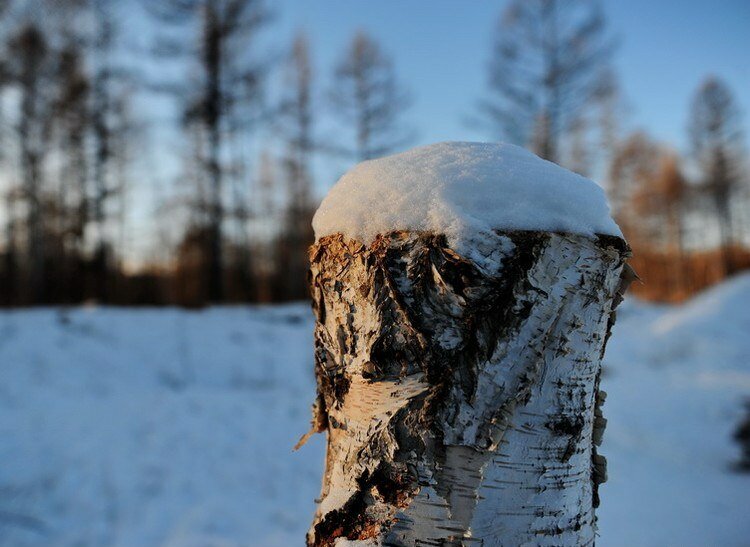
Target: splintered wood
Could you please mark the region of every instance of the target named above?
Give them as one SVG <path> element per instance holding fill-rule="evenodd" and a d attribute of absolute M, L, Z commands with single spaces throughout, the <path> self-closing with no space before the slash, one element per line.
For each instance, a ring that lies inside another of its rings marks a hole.
<path fill-rule="evenodd" d="M 508 232 L 485 235 L 466 256 L 457 255 L 440 235 L 399 231 L 380 236 L 368 247 L 337 234 L 320 239 L 311 250 L 311 285 L 316 315 L 315 348 L 318 395 L 314 406 L 313 431 L 328 431 L 328 444 L 321 498 L 307 541 L 310 546 L 375 545 L 593 545 L 598 485 L 606 478 L 605 459 L 597 453 L 605 422 L 600 409 L 605 394 L 598 389 L 602 355 L 624 286 L 633 276 L 623 274 L 628 251 L 625 241 L 611 236 L 592 237 L 544 232 Z"/>

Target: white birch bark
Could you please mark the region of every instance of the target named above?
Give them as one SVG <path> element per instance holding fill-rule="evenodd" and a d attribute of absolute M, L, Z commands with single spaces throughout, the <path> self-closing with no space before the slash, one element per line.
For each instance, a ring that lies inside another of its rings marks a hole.
<path fill-rule="evenodd" d="M 621 293 L 626 244 L 619 238 L 536 232 L 508 232 L 487 235 L 462 257 L 449 248 L 443 236 L 401 231 L 378 237 L 369 247 L 337 235 L 322 238 L 311 250 L 311 285 L 317 318 L 315 342 L 318 397 L 314 410 L 314 430 L 328 430 L 328 449 L 320 502 L 308 538 L 308 545 L 485 545 L 593 545 L 598 485 L 605 478 L 605 460 L 595 452 L 605 423 L 598 408 L 604 396 L 598 389 L 601 358 Z"/>

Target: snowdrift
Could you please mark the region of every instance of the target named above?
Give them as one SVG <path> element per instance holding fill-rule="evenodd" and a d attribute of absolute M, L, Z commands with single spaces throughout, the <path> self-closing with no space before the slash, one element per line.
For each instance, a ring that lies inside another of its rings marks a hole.
<path fill-rule="evenodd" d="M 297 454 L 290 449 L 307 428 L 314 389 L 312 370 L 312 316 L 306 304 L 292 306 L 213 309 L 201 312 L 174 310 L 95 309 L 12 311 L 0 315 L 0 544 L 17 546 L 96 545 L 231 546 L 301 546 L 318 494 L 325 440 L 317 435 Z M 609 394 L 604 410 L 609 423 L 602 452 L 609 460 L 610 481 L 601 488 L 599 545 L 746 545 L 749 534 L 750 476 L 734 474 L 729 468 L 739 453 L 729 435 L 741 416 L 741 399 L 750 395 L 750 274 L 733 279 L 681 307 L 653 306 L 630 300 L 623 305 L 606 355 L 603 387 Z"/>

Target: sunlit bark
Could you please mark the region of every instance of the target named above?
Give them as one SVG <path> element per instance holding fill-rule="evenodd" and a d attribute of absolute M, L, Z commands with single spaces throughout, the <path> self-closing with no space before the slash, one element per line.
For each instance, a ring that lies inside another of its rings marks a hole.
<path fill-rule="evenodd" d="M 600 361 L 620 297 L 627 246 L 619 238 L 533 232 L 515 232 L 490 234 L 459 255 L 437 234 L 395 232 L 378 238 L 369 248 L 339 235 L 323 238 L 311 249 L 311 283 L 317 320 L 315 338 L 318 397 L 315 407 L 314 429 L 328 431 L 328 449 L 320 503 L 307 542 L 314 545 L 422 545 L 582 545 L 594 542 L 597 485 L 605 479 L 605 462 L 596 450 L 605 423 L 598 408 L 604 396 L 599 390 Z"/>

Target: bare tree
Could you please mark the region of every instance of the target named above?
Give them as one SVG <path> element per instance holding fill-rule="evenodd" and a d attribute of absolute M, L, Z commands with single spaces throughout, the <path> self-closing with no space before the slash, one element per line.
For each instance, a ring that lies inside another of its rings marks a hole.
<path fill-rule="evenodd" d="M 709 77 L 700 86 L 693 101 L 689 127 L 694 159 L 700 171 L 700 177 L 703 188 L 712 201 L 715 208 L 724 260 L 725 271 L 730 274 L 734 269 L 731 252 L 735 231 L 732 202 L 742 178 L 743 145 L 739 112 L 731 92 L 725 83 L 715 77 Z"/>
<path fill-rule="evenodd" d="M 552 161 L 561 161 L 561 137 L 568 131 L 579 129 L 582 115 L 593 99 L 603 88 L 613 47 L 613 41 L 607 36 L 604 17 L 596 0 L 513 0 L 504 12 L 499 22 L 489 69 L 489 94 L 479 105 L 480 121 L 497 136 L 532 148 L 539 156 Z"/>
<path fill-rule="evenodd" d="M 643 176 L 636 191 L 631 208 L 638 220 L 639 228 L 648 236 L 642 240 L 648 242 L 645 246 L 651 251 L 659 252 L 668 259 L 668 271 L 662 272 L 660 277 L 669 279 L 668 290 L 664 292 L 663 297 L 684 298 L 690 277 L 687 270 L 691 267 L 685 256 L 684 232 L 689 193 L 689 187 L 680 165 L 680 159 L 674 152 L 661 150 L 655 147 L 649 157 L 655 164 L 649 164 L 648 168 L 643 170 Z"/>
<path fill-rule="evenodd" d="M 600 156 L 605 166 L 610 163 L 619 145 L 628 108 L 619 80 L 613 69 L 605 71 L 596 94 L 596 110 L 594 123 L 597 128 L 598 138 L 595 146 L 601 151 Z"/>
<path fill-rule="evenodd" d="M 6 289 L 0 297 L 5 305 L 12 303 L 16 290 L 15 284 L 17 280 L 17 252 L 15 197 L 15 189 L 11 182 L 6 180 L 0 195 L 4 199 L 5 208 L 4 247 L 2 269 L 0 276 L 3 285 Z M 5 110 L 5 95 L 11 80 L 11 75 L 6 53 L 8 25 L 6 15 L 9 2 L 5 0 L 0 0 L 0 167 L 6 170 L 9 153 L 7 153 L 8 131 L 8 125 Z"/>
<path fill-rule="evenodd" d="M 253 180 L 255 188 L 255 219 L 258 223 L 255 253 L 257 259 L 254 264 L 254 274 L 256 285 L 256 300 L 265 303 L 273 301 L 276 293 L 273 282 L 278 272 L 278 257 L 274 256 L 273 247 L 278 209 L 275 190 L 278 186 L 278 175 L 274 159 L 268 150 L 262 150 L 260 154 L 257 168 L 258 174 Z"/>
<path fill-rule="evenodd" d="M 50 129 L 50 110 L 49 81 L 51 70 L 51 56 L 48 43 L 41 28 L 34 23 L 25 23 L 11 37 L 9 48 L 10 65 L 9 70 L 13 83 L 20 93 L 20 105 L 18 114 L 17 133 L 19 149 L 19 163 L 21 178 L 21 194 L 26 204 L 26 248 L 28 264 L 28 285 L 29 299 L 36 304 L 45 300 L 45 280 L 44 219 L 42 213 L 43 195 L 43 166 L 48 148 L 48 137 Z"/>
<path fill-rule="evenodd" d="M 685 240 L 685 218 L 687 214 L 687 206 L 690 188 L 682 169 L 679 157 L 674 153 L 668 153 L 663 157 L 657 180 L 658 202 L 668 228 L 667 244 L 670 254 L 675 256 L 674 264 L 676 285 L 676 289 L 684 295 L 688 289 L 689 276 L 685 273 L 688 266 L 686 259 Z"/>
<path fill-rule="evenodd" d="M 336 113 L 346 125 L 354 129 L 355 135 L 355 146 L 342 146 L 344 152 L 355 156 L 358 161 L 365 160 L 384 155 L 405 143 L 409 138 L 400 126 L 399 118 L 408 106 L 410 100 L 397 79 L 392 61 L 384 54 L 375 40 L 360 29 L 355 35 L 336 68 L 330 95 L 330 99 Z"/>
<path fill-rule="evenodd" d="M 610 195 L 618 223 L 634 250 L 634 267 L 642 277 L 651 297 L 672 301 L 681 301 L 695 288 L 693 258 L 688 255 L 686 242 L 691 241 L 694 246 L 698 234 L 687 234 L 688 220 L 696 209 L 696 196 L 684 173 L 681 159 L 675 152 L 654 141 L 643 132 L 635 132 L 618 146 L 609 167 Z"/>
<path fill-rule="evenodd" d="M 239 112 L 257 99 L 266 67 L 250 58 L 250 44 L 269 16 L 261 0 L 161 0 L 148 6 L 160 21 L 179 25 L 184 34 L 185 29 L 198 33 L 197 48 L 179 38 L 161 39 L 157 48 L 161 54 L 171 57 L 187 51 L 191 55 L 198 69 L 196 79 L 188 85 L 168 86 L 179 95 L 182 105 L 185 126 L 194 126 L 205 135 L 204 145 L 198 151 L 203 174 L 209 187 L 206 219 L 206 259 L 208 296 L 211 301 L 220 301 L 225 297 L 223 245 L 225 220 L 227 211 L 224 203 L 225 181 L 231 170 L 227 163 L 229 138 L 242 123 Z"/>
<path fill-rule="evenodd" d="M 56 297 L 65 300 L 72 299 L 75 293 L 72 284 L 79 260 L 85 253 L 84 237 L 89 218 L 87 133 L 90 119 L 89 102 L 91 82 L 86 72 L 83 52 L 76 40 L 70 39 L 57 56 L 54 78 L 56 83 L 52 111 L 54 118 L 53 129 L 57 146 L 60 152 L 61 160 L 58 172 L 54 211 L 46 211 L 46 215 L 54 214 L 56 221 L 54 238 L 47 236 L 56 246 L 55 256 L 58 282 L 55 284 L 60 292 Z"/>
<path fill-rule="evenodd" d="M 582 118 L 575 121 L 571 126 L 569 130 L 569 148 L 566 155 L 566 160 L 562 162 L 567 165 L 569 169 L 583 176 L 589 176 L 592 166 L 592 159 L 591 148 L 588 142 L 589 127 L 586 120 Z"/>
<path fill-rule="evenodd" d="M 686 200 L 689 189 L 687 180 L 681 167 L 679 158 L 674 152 L 663 154 L 657 174 L 654 186 L 652 211 L 661 211 L 667 227 L 667 248 L 678 257 L 678 264 L 683 263 L 684 245 L 684 221 Z"/>
<path fill-rule="evenodd" d="M 14 125 L 15 147 L 3 146 L 4 150 L 13 150 L 18 174 L 6 195 L 8 205 L 7 232 L 8 250 L 6 264 L 10 284 L 16 300 L 40 303 L 61 295 L 51 293 L 53 275 L 65 294 L 67 288 L 65 281 L 71 278 L 67 270 L 70 246 L 81 248 L 80 225 L 76 226 L 80 205 L 83 199 L 86 174 L 86 99 L 88 86 L 78 28 L 69 26 L 67 15 L 81 8 L 73 2 L 62 2 L 48 6 L 41 1 L 0 5 L 0 11 L 8 15 L 0 29 L 5 47 L 4 58 L 0 65 L 0 79 L 4 88 L 12 91 L 2 104 L 9 113 L 4 117 Z M 52 179 L 46 175 L 56 165 L 58 178 Z M 21 257 L 19 242 L 25 242 L 25 257 Z M 15 280 L 23 281 L 16 291 Z M 50 18 L 38 17 L 44 11 Z"/>
<path fill-rule="evenodd" d="M 308 38 L 300 32 L 295 38 L 284 68 L 284 79 L 285 87 L 282 93 L 279 121 L 285 144 L 284 163 L 287 186 L 287 206 L 278 248 L 278 259 L 279 273 L 282 277 L 282 292 L 286 298 L 303 298 L 306 294 L 307 248 L 314 240 L 311 225 L 314 206 L 312 199 L 312 178 L 311 161 L 315 146 L 313 134 L 313 107 L 312 88 L 313 72 L 311 64 Z"/>
<path fill-rule="evenodd" d="M 117 27 L 114 22 L 113 6 L 109 0 L 93 0 L 92 9 L 94 28 L 91 44 L 92 68 L 91 131 L 94 149 L 93 158 L 91 205 L 91 219 L 93 224 L 94 248 L 95 295 L 101 301 L 108 301 L 108 283 L 111 243 L 108 239 L 106 229 L 109 213 L 109 202 L 121 192 L 116 178 L 113 170 L 118 152 L 115 148 L 115 143 L 120 141 L 114 136 L 117 130 L 123 131 L 125 123 L 120 117 L 125 111 L 124 101 L 126 96 L 123 86 L 124 74 L 122 68 L 117 66 L 113 59 L 115 50 Z"/>
<path fill-rule="evenodd" d="M 614 211 L 615 216 L 627 239 L 633 244 L 646 237 L 648 227 L 641 222 L 637 215 L 637 209 L 634 205 L 638 198 L 651 183 L 655 179 L 659 164 L 659 148 L 644 132 L 636 132 L 622 142 L 618 147 L 609 166 L 608 178 L 610 183 L 610 198 Z"/>
<path fill-rule="evenodd" d="M 299 32 L 294 41 L 285 68 L 285 78 L 286 88 L 283 92 L 280 111 L 280 119 L 287 149 L 286 156 L 292 209 L 303 210 L 310 207 L 312 186 L 310 161 L 314 149 L 312 89 L 313 72 L 311 64 L 309 40 L 305 34 Z"/>

